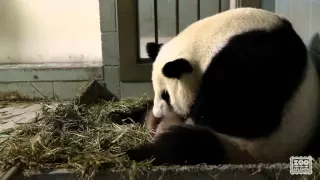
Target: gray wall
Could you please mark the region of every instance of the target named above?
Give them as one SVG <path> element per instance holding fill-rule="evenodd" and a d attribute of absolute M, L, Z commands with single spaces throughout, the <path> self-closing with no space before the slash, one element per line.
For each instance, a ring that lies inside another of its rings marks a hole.
<path fill-rule="evenodd" d="M 275 0 L 261 0 L 261 8 L 272 12 L 275 12 Z"/>
<path fill-rule="evenodd" d="M 290 20 L 293 25 L 293 26 L 298 33 L 302 38 L 306 44 L 309 44 L 311 39 L 316 33 L 320 33 L 320 19 L 319 21 L 320 13 L 320 1 L 316 0 L 309 1 L 281 0 L 276 0 L 276 12 L 281 14 L 283 15 Z"/>

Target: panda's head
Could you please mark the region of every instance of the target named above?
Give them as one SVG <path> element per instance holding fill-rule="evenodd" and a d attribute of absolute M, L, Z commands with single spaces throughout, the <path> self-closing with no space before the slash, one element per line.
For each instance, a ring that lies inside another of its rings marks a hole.
<path fill-rule="evenodd" d="M 154 61 L 153 65 L 152 74 L 152 81 L 154 92 L 154 102 L 153 113 L 155 117 L 160 118 L 165 116 L 166 111 L 169 105 L 177 115 L 184 116 L 188 115 L 191 106 L 194 100 L 199 81 L 198 70 L 197 65 L 191 60 L 189 56 L 179 54 L 176 50 L 169 49 L 166 45 L 159 44 L 155 43 L 147 43 L 146 49 L 148 56 Z"/>

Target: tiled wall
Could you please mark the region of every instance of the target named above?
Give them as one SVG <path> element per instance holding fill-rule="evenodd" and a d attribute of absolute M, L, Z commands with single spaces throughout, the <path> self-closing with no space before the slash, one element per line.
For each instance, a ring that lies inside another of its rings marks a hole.
<path fill-rule="evenodd" d="M 53 68 L 48 68 L 48 64 L 40 65 L 36 66 L 31 64 L 31 68 L 26 66 L 20 65 L 12 66 L 14 65 L 0 65 L 0 100 L 8 98 L 10 99 L 20 97 L 17 99 L 46 99 L 58 98 L 60 100 L 68 100 L 74 97 L 78 93 L 79 89 L 87 84 L 89 79 L 96 79 L 101 82 L 103 82 L 103 73 L 100 65 L 95 67 L 87 67 L 85 68 L 81 67 L 75 68 L 77 67 L 67 67 L 63 68 L 57 64 L 51 67 Z"/>
<path fill-rule="evenodd" d="M 149 95 L 149 96 L 153 96 L 153 92 L 151 84 L 147 82 L 146 83 L 126 82 L 121 82 L 119 75 L 119 49 L 118 42 L 117 23 L 116 4 L 116 0 L 100 0 L 100 11 L 101 21 L 102 43 L 102 47 L 104 62 L 104 76 L 107 88 L 116 95 L 120 97 L 140 96 L 145 93 Z"/>

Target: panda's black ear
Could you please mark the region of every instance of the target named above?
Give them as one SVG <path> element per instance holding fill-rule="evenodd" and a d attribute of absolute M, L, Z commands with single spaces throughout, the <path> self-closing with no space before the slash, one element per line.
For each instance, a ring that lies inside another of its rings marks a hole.
<path fill-rule="evenodd" d="M 159 44 L 154 42 L 150 42 L 146 44 L 146 51 L 150 59 L 155 60 L 163 44 Z"/>
<path fill-rule="evenodd" d="M 172 78 L 179 79 L 181 78 L 183 74 L 191 73 L 193 72 L 193 68 L 189 61 L 185 60 L 187 59 L 180 58 L 182 59 L 177 59 L 173 61 L 169 62 L 165 64 L 162 70 L 163 75 L 167 77 L 168 78 Z"/>

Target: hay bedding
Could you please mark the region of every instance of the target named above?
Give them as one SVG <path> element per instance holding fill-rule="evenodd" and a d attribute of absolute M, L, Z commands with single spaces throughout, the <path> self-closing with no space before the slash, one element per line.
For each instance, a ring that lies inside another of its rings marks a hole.
<path fill-rule="evenodd" d="M 90 179 L 97 170 L 110 171 L 126 170 L 140 165 L 146 167 L 151 163 L 145 162 L 136 164 L 130 161 L 124 153 L 128 149 L 151 141 L 152 139 L 144 126 L 136 123 L 126 123 L 122 120 L 139 122 L 147 108 L 151 105 L 151 101 L 147 97 L 143 97 L 139 99 L 126 99 L 119 101 L 101 101 L 95 105 L 79 106 L 75 101 L 65 104 L 59 104 L 56 108 L 51 104 L 43 104 L 42 113 L 39 115 L 30 123 L 21 125 L 11 130 L 9 138 L 0 144 L 0 166 L 1 170 L 6 170 L 14 165 L 21 164 L 25 170 L 38 170 L 64 168 L 70 169 L 80 175 L 82 179 Z M 132 119 L 132 114 L 134 115 L 136 119 Z"/>
<path fill-rule="evenodd" d="M 142 162 L 138 163 L 130 161 L 124 152 L 129 149 L 148 142 L 152 142 L 152 138 L 145 127 L 144 123 L 131 123 L 134 122 L 142 122 L 145 112 L 152 104 L 152 100 L 145 96 L 141 98 L 125 99 L 118 101 L 104 101 L 91 105 L 79 105 L 74 101 L 64 104 L 59 104 L 55 106 L 51 104 L 43 104 L 41 116 L 40 114 L 30 123 L 21 125 L 9 130 L 10 135 L 4 142 L 0 143 L 0 170 L 5 171 L 19 163 L 25 171 L 50 170 L 54 169 L 65 168 L 74 172 L 82 179 L 91 179 L 97 171 L 110 172 L 120 171 L 129 173 L 129 177 L 133 178 L 138 169 L 145 170 L 151 168 L 151 162 Z M 312 176 L 299 177 L 302 179 L 319 179 L 319 160 L 314 162 L 314 172 Z"/>

